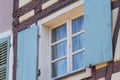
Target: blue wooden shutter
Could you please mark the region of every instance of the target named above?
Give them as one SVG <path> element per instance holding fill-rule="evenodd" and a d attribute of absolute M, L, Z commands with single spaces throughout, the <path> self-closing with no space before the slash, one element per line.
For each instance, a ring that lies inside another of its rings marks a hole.
<path fill-rule="evenodd" d="M 38 46 L 38 27 L 36 26 L 34 26 L 30 28 L 22 31 L 18 33 L 18 38 L 17 53 L 17 79 L 15 80 L 37 80 L 37 62 Z"/>
<path fill-rule="evenodd" d="M 0 39 L 0 80 L 8 80 L 8 73 L 9 65 L 8 67 L 9 63 L 8 64 L 9 61 L 9 54 L 10 50 L 9 52 L 10 48 L 10 37 L 8 37 L 6 38 Z"/>
<path fill-rule="evenodd" d="M 111 0 L 85 0 L 85 13 L 84 17 L 85 19 L 85 47 L 86 50 L 85 55 L 85 66 L 87 67 L 91 65 L 95 65 L 98 64 L 112 60 L 112 35 L 111 31 L 112 33 L 111 27 L 112 29 L 111 24 Z"/>

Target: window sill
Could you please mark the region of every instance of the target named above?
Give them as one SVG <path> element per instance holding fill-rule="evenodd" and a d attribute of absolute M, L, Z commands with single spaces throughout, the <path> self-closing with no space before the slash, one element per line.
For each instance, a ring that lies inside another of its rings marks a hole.
<path fill-rule="evenodd" d="M 58 77 L 51 80 L 66 80 L 66 78 L 70 77 L 77 74 L 81 74 L 79 75 L 80 78 L 79 79 L 87 78 L 87 77 L 90 77 L 92 74 L 91 74 L 91 69 L 89 68 L 89 70 L 88 69 L 82 69 L 82 70 L 80 70 Z M 83 76 L 83 75 L 85 75 Z M 81 75 L 81 76 L 80 76 Z"/>
<path fill-rule="evenodd" d="M 43 10 L 49 7 L 59 1 L 57 0 L 50 0 L 48 1 L 43 4 L 42 5 L 42 10 Z"/>

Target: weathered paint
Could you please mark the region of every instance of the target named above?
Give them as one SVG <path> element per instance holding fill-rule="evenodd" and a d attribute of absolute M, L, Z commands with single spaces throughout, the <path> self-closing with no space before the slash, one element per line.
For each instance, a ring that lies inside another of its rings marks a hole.
<path fill-rule="evenodd" d="M 22 31 L 18 33 L 18 44 L 17 48 L 18 46 L 17 50 L 18 48 L 17 54 L 18 52 L 17 59 L 17 75 L 16 80 L 37 80 L 37 56 L 38 50 L 37 52 L 38 48 L 37 50 L 38 46 L 37 47 L 38 43 L 38 28 L 39 27 L 36 26 L 32 27 L 28 29 Z"/>
<path fill-rule="evenodd" d="M 120 61 L 120 29 L 119 32 L 117 42 L 115 50 L 115 54 L 114 59 L 115 62 Z"/>
<path fill-rule="evenodd" d="M 85 16 L 84 14 L 85 18 L 85 36 L 84 40 L 86 52 L 85 53 L 85 63 L 86 67 L 91 66 L 89 65 L 94 65 L 98 64 L 112 60 L 112 32 L 111 27 L 112 29 L 111 22 L 111 1 L 109 0 L 85 0 Z"/>

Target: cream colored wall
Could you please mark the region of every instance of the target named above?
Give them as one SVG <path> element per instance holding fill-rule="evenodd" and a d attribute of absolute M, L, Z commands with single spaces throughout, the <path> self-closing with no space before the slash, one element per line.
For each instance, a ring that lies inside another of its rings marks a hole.
<path fill-rule="evenodd" d="M 105 80 L 105 78 L 99 78 L 101 79 L 97 79 L 100 80 Z"/>
<path fill-rule="evenodd" d="M 42 4 L 42 9 L 45 9 L 57 2 L 59 0 L 48 0 L 46 3 Z"/>
<path fill-rule="evenodd" d="M 19 21 L 20 23 L 29 18 L 35 14 L 34 11 L 35 10 L 32 10 L 27 13 L 19 17 Z"/>
<path fill-rule="evenodd" d="M 117 43 L 115 51 L 115 55 L 114 60 L 115 62 L 120 61 L 120 32 L 119 30 L 118 40 L 117 38 Z M 119 10 L 119 8 L 117 8 L 112 11 L 113 15 L 113 19 L 112 17 L 113 21 L 113 31 L 112 31 L 114 34 L 114 31 L 117 19 Z"/>
<path fill-rule="evenodd" d="M 19 0 L 19 8 L 23 6 L 33 0 Z"/>
<path fill-rule="evenodd" d="M 119 72 L 112 74 L 112 76 L 111 80 L 120 80 L 120 72 Z"/>
<path fill-rule="evenodd" d="M 1 33 L 10 29 L 12 29 L 12 19 L 13 5 L 13 0 L 0 0 L 0 33 Z"/>

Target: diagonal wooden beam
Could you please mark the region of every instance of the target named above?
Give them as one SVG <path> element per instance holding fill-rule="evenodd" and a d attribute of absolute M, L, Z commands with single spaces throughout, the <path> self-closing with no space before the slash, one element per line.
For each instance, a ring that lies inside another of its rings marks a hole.
<path fill-rule="evenodd" d="M 119 11 L 117 21 L 116 23 L 114 32 L 113 37 L 113 53 L 115 53 L 116 46 L 118 38 L 120 26 L 120 9 Z M 119 5 L 120 5 L 120 4 L 119 3 Z"/>
<path fill-rule="evenodd" d="M 116 9 L 114 8 L 120 7 L 120 0 L 113 2 L 112 5 L 112 9 Z"/>

